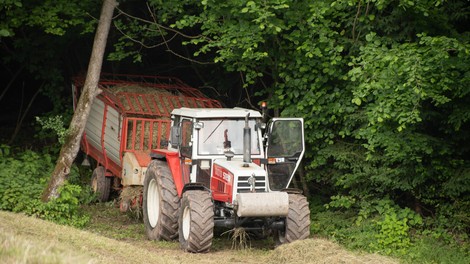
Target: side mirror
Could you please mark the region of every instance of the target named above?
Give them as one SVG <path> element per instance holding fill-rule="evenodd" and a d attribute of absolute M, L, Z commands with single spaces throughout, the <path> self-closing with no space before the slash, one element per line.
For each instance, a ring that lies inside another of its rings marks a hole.
<path fill-rule="evenodd" d="M 181 130 L 179 126 L 172 126 L 171 129 L 171 135 L 170 139 L 172 148 L 176 148 L 180 145 L 180 141 L 181 137 L 180 138 Z"/>
<path fill-rule="evenodd" d="M 160 144 L 160 148 L 163 149 L 167 148 L 169 144 L 169 141 L 165 139 L 161 139 Z"/>
<path fill-rule="evenodd" d="M 195 126 L 193 127 L 197 130 L 201 130 L 200 129 L 204 128 L 204 123 L 202 122 L 196 122 L 193 124 Z"/>
<path fill-rule="evenodd" d="M 262 122 L 257 122 L 255 125 L 255 129 L 256 131 L 260 129 L 262 131 L 264 131 L 266 128 L 266 123 Z"/>

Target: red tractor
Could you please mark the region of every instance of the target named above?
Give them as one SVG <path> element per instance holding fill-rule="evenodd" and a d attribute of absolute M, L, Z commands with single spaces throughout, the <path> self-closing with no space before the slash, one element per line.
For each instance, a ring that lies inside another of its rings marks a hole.
<path fill-rule="evenodd" d="M 146 233 L 150 239 L 163 240 L 172 240 L 178 237 L 183 250 L 191 252 L 207 252 L 211 247 L 214 227 L 234 228 L 241 227 L 250 231 L 272 234 L 279 244 L 309 237 L 310 231 L 309 205 L 306 198 L 299 191 L 287 189 L 304 154 L 303 118 L 275 118 L 267 126 L 262 122 L 263 116 L 257 111 L 239 108 L 227 109 L 180 108 L 172 110 L 170 141 L 167 149 L 152 149 L 150 155 L 152 159 L 147 169 L 144 181 L 143 200 L 143 214 Z"/>

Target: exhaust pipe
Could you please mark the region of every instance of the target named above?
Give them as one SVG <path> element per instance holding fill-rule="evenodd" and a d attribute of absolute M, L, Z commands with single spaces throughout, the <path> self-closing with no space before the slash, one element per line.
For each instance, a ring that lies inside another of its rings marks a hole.
<path fill-rule="evenodd" d="M 248 113 L 245 118 L 245 124 L 243 138 L 243 157 L 244 167 L 249 167 L 249 163 L 251 163 L 251 130 L 249 126 L 248 119 L 250 115 L 250 113 Z"/>

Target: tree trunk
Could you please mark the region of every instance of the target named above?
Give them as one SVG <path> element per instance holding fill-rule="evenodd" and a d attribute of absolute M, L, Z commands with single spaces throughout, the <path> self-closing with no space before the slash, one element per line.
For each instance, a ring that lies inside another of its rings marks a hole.
<path fill-rule="evenodd" d="M 57 198 L 59 195 L 58 190 L 64 183 L 70 171 L 71 166 L 79 151 L 81 139 L 94 97 L 99 93 L 98 85 L 106 43 L 112 19 L 114 9 L 117 5 L 116 0 L 104 0 L 97 29 L 95 36 L 94 42 L 84 87 L 73 116 L 69 128 L 68 135 L 62 148 L 50 180 L 47 187 L 44 191 L 41 199 L 46 202 L 53 198 Z"/>

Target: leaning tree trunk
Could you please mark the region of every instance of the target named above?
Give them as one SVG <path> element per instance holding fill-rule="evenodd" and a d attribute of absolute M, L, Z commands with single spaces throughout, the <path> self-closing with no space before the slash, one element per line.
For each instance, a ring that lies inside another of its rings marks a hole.
<path fill-rule="evenodd" d="M 116 0 L 104 0 L 94 41 L 86 78 L 83 90 L 71 121 L 68 134 L 62 147 L 53 173 L 47 187 L 44 191 L 42 197 L 42 201 L 48 201 L 53 198 L 59 197 L 58 188 L 63 185 L 70 171 L 71 166 L 78 153 L 81 139 L 94 97 L 98 94 L 99 90 L 97 87 L 99 80 L 103 59 L 107 39 L 112 19 L 114 9 L 117 5 Z"/>

